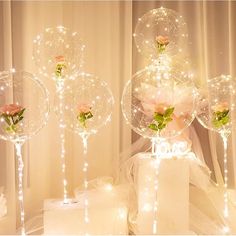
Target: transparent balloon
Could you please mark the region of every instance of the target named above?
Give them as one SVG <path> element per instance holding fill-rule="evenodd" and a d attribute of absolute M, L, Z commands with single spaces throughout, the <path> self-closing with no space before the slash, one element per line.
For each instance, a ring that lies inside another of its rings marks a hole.
<path fill-rule="evenodd" d="M 187 25 L 183 19 L 183 17 L 173 10 L 161 7 L 156 9 L 151 10 L 138 19 L 134 34 L 133 34 L 138 51 L 148 58 L 153 60 L 158 58 L 159 55 L 165 53 L 173 56 L 184 51 L 188 44 L 188 40 Z"/>
<path fill-rule="evenodd" d="M 49 102 L 47 89 L 43 85 L 36 77 L 29 73 L 24 71 L 20 72 L 11 72 L 5 71 L 0 73 L 0 138 L 14 142 L 19 141 L 24 141 L 30 138 L 34 135 L 45 125 L 48 118 L 49 110 Z"/>
<path fill-rule="evenodd" d="M 206 128 L 217 132 L 221 132 L 230 133 L 232 129 L 236 124 L 236 112 L 235 108 L 236 104 L 236 80 L 229 75 L 222 75 L 207 81 L 207 86 L 203 89 L 199 90 L 200 97 L 198 104 L 197 117 L 198 121 Z"/>
<path fill-rule="evenodd" d="M 232 131 L 236 126 L 236 113 L 235 109 L 236 101 L 236 80 L 229 75 L 222 75 L 207 81 L 207 86 L 203 89 L 199 90 L 199 99 L 197 113 L 197 118 L 200 123 L 207 129 L 215 131 L 219 133 L 222 139 L 224 152 L 223 156 L 223 160 L 224 188 L 224 205 L 223 212 L 225 219 L 228 219 L 229 215 L 229 208 L 228 201 L 229 203 L 228 189 L 228 156 L 227 158 L 228 150 L 228 138 Z M 226 225 L 224 227 L 227 232 L 231 230 L 226 220 Z"/>
<path fill-rule="evenodd" d="M 41 128 L 45 125 L 48 118 L 49 108 L 48 92 L 41 82 L 33 75 L 27 72 L 16 72 L 13 70 L 9 72 L 8 71 L 0 72 L 0 138 L 6 140 L 13 142 L 15 146 L 16 154 L 18 179 L 18 198 L 20 213 L 20 222 L 21 234 L 25 236 L 25 225 L 24 221 L 25 217 L 24 204 L 24 191 L 23 187 L 24 165 L 22 151 L 22 146 L 26 140 L 38 133 Z"/>
<path fill-rule="evenodd" d="M 178 70 L 171 67 L 168 71 L 163 68 L 152 65 L 136 73 L 130 81 L 129 80 L 124 89 L 121 103 L 123 114 L 125 118 L 135 132 L 146 138 L 161 138 L 166 139 L 173 138 L 181 134 L 191 123 L 195 117 L 196 111 L 196 99 L 197 95 L 195 87 L 189 75 L 183 74 Z"/>
<path fill-rule="evenodd" d="M 66 83 L 62 92 L 63 100 L 63 105 L 60 104 L 60 99 L 56 93 L 55 97 L 55 111 L 58 117 L 64 124 L 65 128 L 80 135 L 84 135 L 85 134 L 89 135 L 95 133 L 111 119 L 112 109 L 114 102 L 113 96 L 106 82 L 98 79 L 98 78 L 92 75 L 84 73 L 81 73 L 76 79 L 76 80 Z"/>
<path fill-rule="evenodd" d="M 48 28 L 41 34 L 37 35 L 33 42 L 33 59 L 37 67 L 39 73 L 43 75 L 56 81 L 61 80 L 74 79 L 80 72 L 81 68 L 83 64 L 83 55 L 85 46 L 82 41 L 78 33 L 70 30 L 62 26 L 59 26 L 55 28 Z"/>

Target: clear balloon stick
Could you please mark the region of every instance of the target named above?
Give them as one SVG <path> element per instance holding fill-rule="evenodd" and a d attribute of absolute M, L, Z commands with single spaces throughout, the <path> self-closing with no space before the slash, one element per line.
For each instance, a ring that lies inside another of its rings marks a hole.
<path fill-rule="evenodd" d="M 88 146 L 88 134 L 84 133 L 82 134 L 81 135 L 83 143 L 83 150 L 84 162 L 83 166 L 84 180 L 84 214 L 85 230 L 86 230 L 85 234 L 88 235 L 87 229 L 88 230 L 89 216 L 88 208 L 89 206 L 88 193 L 87 195 L 88 187 L 88 162 L 87 158 Z"/>
<path fill-rule="evenodd" d="M 15 144 L 16 154 L 18 165 L 18 195 L 20 211 L 20 219 L 21 231 L 21 235 L 25 235 L 25 219 L 24 202 L 24 196 L 23 179 L 23 173 L 24 165 L 22 155 L 22 143 L 20 142 L 16 142 Z"/>
<path fill-rule="evenodd" d="M 223 142 L 224 152 L 224 161 L 223 159 L 224 165 L 224 210 L 223 215 L 224 213 L 224 218 L 227 220 L 229 216 L 228 196 L 228 162 L 227 158 L 228 142 L 228 134 L 224 132 L 221 132 L 220 134 Z M 227 224 L 224 228 L 224 232 L 227 233 L 229 232 L 229 228 Z"/>
<path fill-rule="evenodd" d="M 64 127 L 65 129 L 64 118 L 63 110 L 64 102 L 63 92 L 64 82 L 60 80 L 62 80 L 62 78 L 58 78 L 57 89 L 57 93 L 59 94 L 60 118 L 59 122 L 59 126 L 61 145 L 61 151 L 60 155 L 61 159 L 62 179 L 63 185 L 63 202 L 64 204 L 68 204 L 69 203 L 68 198 L 67 183 L 66 174 L 66 170 L 65 151 L 65 132 Z"/>

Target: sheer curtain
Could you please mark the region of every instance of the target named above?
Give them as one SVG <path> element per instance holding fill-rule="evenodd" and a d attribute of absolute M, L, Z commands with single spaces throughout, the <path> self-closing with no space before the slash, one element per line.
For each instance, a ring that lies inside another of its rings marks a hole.
<path fill-rule="evenodd" d="M 236 28 L 233 26 L 236 19 L 236 2 L 232 1 L 138 1 L 132 3 L 133 21 L 133 31 L 138 18 L 151 9 L 161 7 L 161 6 L 172 9 L 176 11 L 183 16 L 188 26 L 189 40 L 189 53 L 196 79 L 196 84 L 204 85 L 207 79 L 213 78 L 222 74 L 230 74 L 235 75 L 236 69 L 233 65 L 235 64 L 236 60 L 235 48 Z M 194 121 L 193 125 L 195 128 L 201 142 L 206 162 L 212 171 L 212 177 L 216 180 L 218 184 L 223 184 L 221 169 L 223 165 L 223 157 L 222 153 L 223 145 L 221 142 L 221 138 L 215 133 L 209 132 L 199 125 L 197 121 Z M 235 186 L 236 180 L 236 139 L 235 132 L 230 136 L 229 159 L 229 181 L 231 187 Z M 133 51 L 133 68 L 134 72 L 144 67 L 145 62 L 134 46 Z"/>
<path fill-rule="evenodd" d="M 0 189 L 1 185 L 7 200 L 7 215 L 0 219 L 0 234 L 15 234 L 16 214 L 15 207 L 16 209 L 15 198 L 15 169 L 14 152 L 13 147 L 11 144 L 1 141 L 0 142 Z M 10 2 L 5 2 L 3 5 L 1 1 L 0 3 L 0 66 L 1 70 L 8 68 L 12 66 L 12 46 L 11 48 L 12 43 L 11 30 L 12 30 L 11 25 L 11 9 Z"/>

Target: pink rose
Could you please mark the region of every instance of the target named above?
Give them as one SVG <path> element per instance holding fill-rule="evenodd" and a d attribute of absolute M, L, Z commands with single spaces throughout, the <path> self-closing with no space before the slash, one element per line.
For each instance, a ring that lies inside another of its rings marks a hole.
<path fill-rule="evenodd" d="M 60 62 L 64 62 L 65 61 L 65 57 L 61 55 L 55 57 L 57 63 L 58 62 L 59 63 Z"/>
<path fill-rule="evenodd" d="M 13 104 L 8 104 L 10 105 L 5 105 L 1 107 L 0 108 L 0 114 L 8 115 L 13 116 L 17 114 L 23 110 L 23 107 L 19 106 L 21 105 Z"/>
<path fill-rule="evenodd" d="M 211 107 L 214 112 L 222 112 L 226 110 L 229 110 L 228 103 L 226 102 L 222 102 L 220 103 L 215 105 Z"/>
<path fill-rule="evenodd" d="M 158 103 L 160 104 L 156 104 L 154 110 L 155 108 L 155 112 L 156 112 L 163 115 L 168 107 L 169 107 L 169 105 L 162 103 Z"/>
<path fill-rule="evenodd" d="M 89 103 L 80 103 L 78 106 L 78 112 L 81 113 L 87 113 L 91 111 L 92 107 Z"/>
<path fill-rule="evenodd" d="M 156 40 L 158 44 L 167 46 L 169 44 L 169 40 L 168 36 L 162 36 L 160 35 L 156 37 Z"/>

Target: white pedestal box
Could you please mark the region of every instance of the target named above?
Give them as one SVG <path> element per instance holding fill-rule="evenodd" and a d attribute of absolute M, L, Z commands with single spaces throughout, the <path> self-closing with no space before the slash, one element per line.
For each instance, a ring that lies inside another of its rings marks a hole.
<path fill-rule="evenodd" d="M 136 176 L 135 185 L 137 196 L 138 209 L 136 227 L 137 231 L 136 234 L 153 234 L 153 222 L 155 218 L 157 221 L 157 234 L 184 234 L 189 232 L 189 163 L 185 158 L 171 159 L 161 159 L 158 171 L 156 174 L 155 160 L 150 153 L 139 153 L 137 156 L 134 171 L 134 176 Z M 158 206 L 155 217 L 154 207 L 155 199 L 157 199 Z M 155 192 L 155 179 L 157 179 L 158 190 Z"/>
<path fill-rule="evenodd" d="M 84 193 L 79 193 L 79 197 L 74 200 L 78 203 L 67 204 L 63 204 L 63 200 L 45 200 L 44 205 L 44 234 L 53 234 L 55 235 L 62 234 L 66 235 L 71 234 L 84 234 L 86 233 L 92 235 L 96 234 L 99 235 L 107 234 L 111 235 L 124 234 L 128 234 L 128 225 L 127 220 L 128 214 L 127 207 L 127 203 L 126 203 L 120 199 L 116 192 L 109 188 L 106 190 L 102 189 L 89 190 L 87 194 L 87 198 L 89 203 L 88 214 L 90 223 L 86 224 L 84 218 Z"/>

